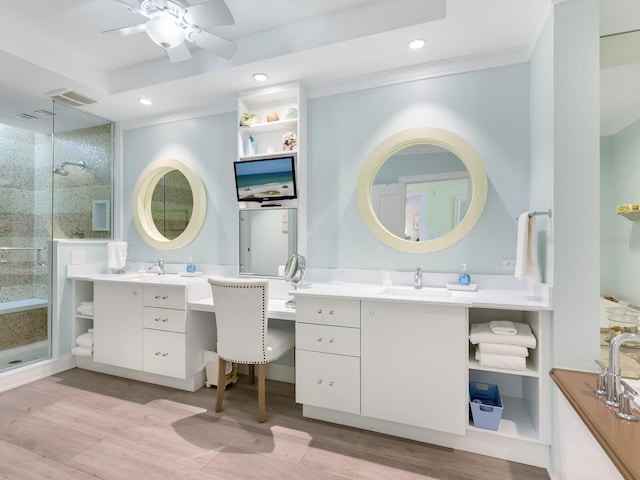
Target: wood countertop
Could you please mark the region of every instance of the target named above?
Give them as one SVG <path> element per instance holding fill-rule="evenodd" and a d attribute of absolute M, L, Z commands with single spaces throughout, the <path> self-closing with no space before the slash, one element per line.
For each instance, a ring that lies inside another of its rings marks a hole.
<path fill-rule="evenodd" d="M 634 480 L 640 479 L 640 422 L 631 422 L 620 419 L 614 414 L 614 409 L 604 404 L 601 398 L 594 393 L 597 375 L 594 373 L 560 369 L 552 369 L 550 375 L 576 412 L 625 479 Z"/>

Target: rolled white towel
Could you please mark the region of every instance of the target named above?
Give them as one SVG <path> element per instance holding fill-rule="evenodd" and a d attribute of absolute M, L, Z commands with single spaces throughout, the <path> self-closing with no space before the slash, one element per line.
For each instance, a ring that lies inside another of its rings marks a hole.
<path fill-rule="evenodd" d="M 477 348 L 480 353 L 491 354 L 509 355 L 523 357 L 529 357 L 529 351 L 526 347 L 515 345 L 482 342 L 477 344 Z"/>
<path fill-rule="evenodd" d="M 78 337 L 77 337 L 76 341 L 76 345 L 79 346 L 91 349 L 93 348 L 93 333 L 86 332 Z"/>
<path fill-rule="evenodd" d="M 471 324 L 469 339 L 473 345 L 484 342 L 493 343 L 516 345 L 528 348 L 536 348 L 537 343 L 529 325 L 525 323 L 513 322 L 517 330 L 517 335 L 500 335 L 494 334 L 491 330 L 488 322 L 484 323 Z"/>
<path fill-rule="evenodd" d="M 493 368 L 497 368 L 522 371 L 522 370 L 526 370 L 526 358 L 522 357 L 509 355 L 491 354 L 482 353 L 476 350 L 476 358 L 482 367 Z"/>
<path fill-rule="evenodd" d="M 92 356 L 92 349 L 85 347 L 79 346 L 77 346 L 72 349 L 71 354 L 75 356 L 93 357 Z"/>
<path fill-rule="evenodd" d="M 513 335 L 517 334 L 517 330 L 513 322 L 505 320 L 495 320 L 489 322 L 490 328 L 493 333 L 499 335 Z"/>

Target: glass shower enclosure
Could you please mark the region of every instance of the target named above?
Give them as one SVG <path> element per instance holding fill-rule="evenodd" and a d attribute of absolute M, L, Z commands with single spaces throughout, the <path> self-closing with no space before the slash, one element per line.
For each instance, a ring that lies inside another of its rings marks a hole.
<path fill-rule="evenodd" d="M 49 100 L 45 100 L 46 108 L 21 114 L 5 124 L 0 119 L 0 372 L 19 367 L 51 357 L 52 350 L 51 311 L 51 248 L 53 239 L 84 238 L 111 238 L 111 215 L 113 155 L 113 127 L 111 122 Z"/>

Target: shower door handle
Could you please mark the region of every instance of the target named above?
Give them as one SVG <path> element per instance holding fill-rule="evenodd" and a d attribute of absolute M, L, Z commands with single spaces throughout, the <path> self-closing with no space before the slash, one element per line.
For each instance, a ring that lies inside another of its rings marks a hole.
<path fill-rule="evenodd" d="M 37 251 L 36 263 L 40 266 L 46 266 L 46 262 L 41 259 L 41 252 L 47 248 L 46 246 L 44 247 L 0 247 L 0 251 Z"/>

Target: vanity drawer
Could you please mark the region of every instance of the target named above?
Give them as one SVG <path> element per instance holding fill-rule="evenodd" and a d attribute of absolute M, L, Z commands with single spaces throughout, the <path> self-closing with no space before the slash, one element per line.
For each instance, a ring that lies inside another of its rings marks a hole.
<path fill-rule="evenodd" d="M 304 350 L 353 356 L 360 357 L 360 328 L 340 327 L 322 325 L 299 323 L 296 328 L 296 348 Z"/>
<path fill-rule="evenodd" d="M 355 357 L 296 350 L 296 402 L 354 414 L 360 414 L 360 359 Z"/>
<path fill-rule="evenodd" d="M 184 310 L 179 310 L 163 308 L 149 307 L 144 307 L 144 328 L 148 328 L 160 330 L 184 333 L 186 332 L 186 322 L 187 312 Z"/>
<path fill-rule="evenodd" d="M 170 286 L 144 285 L 144 305 L 147 306 L 178 309 L 186 310 L 186 291 L 184 287 L 180 286 Z"/>
<path fill-rule="evenodd" d="M 143 369 L 145 372 L 183 379 L 186 377 L 186 347 L 185 334 L 148 329 L 144 329 L 143 338 Z"/>
<path fill-rule="evenodd" d="M 296 322 L 352 327 L 360 328 L 360 300 L 332 298 L 319 298 L 299 297 L 296 301 Z"/>

